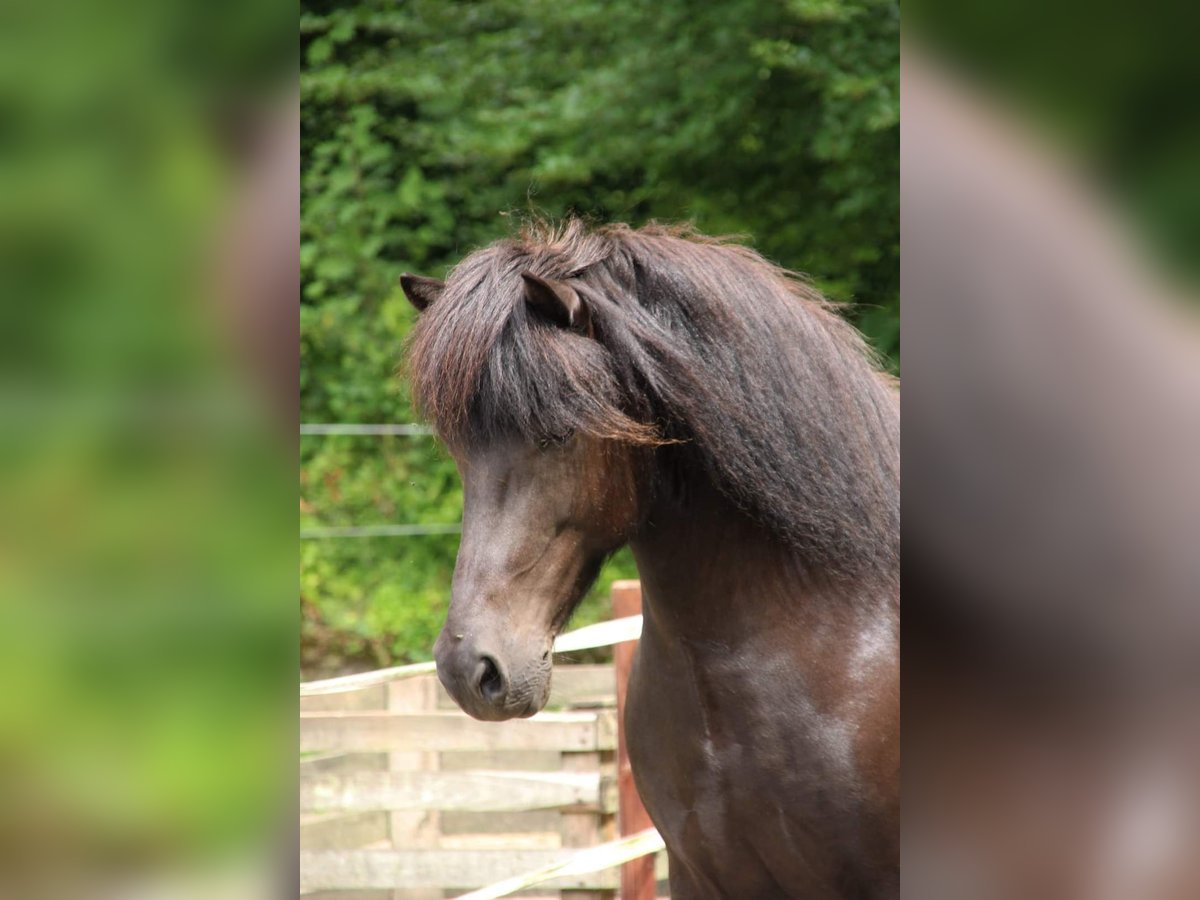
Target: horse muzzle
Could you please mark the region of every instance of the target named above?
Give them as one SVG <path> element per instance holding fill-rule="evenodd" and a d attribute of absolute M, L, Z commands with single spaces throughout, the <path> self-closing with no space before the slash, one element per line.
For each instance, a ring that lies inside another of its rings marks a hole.
<path fill-rule="evenodd" d="M 490 642 L 443 630 L 434 647 L 439 680 L 462 710 L 478 720 L 501 721 L 514 718 L 532 716 L 544 706 L 548 698 L 551 678 L 551 663 L 548 650 L 541 653 L 523 653 L 501 645 L 500 641 Z"/>

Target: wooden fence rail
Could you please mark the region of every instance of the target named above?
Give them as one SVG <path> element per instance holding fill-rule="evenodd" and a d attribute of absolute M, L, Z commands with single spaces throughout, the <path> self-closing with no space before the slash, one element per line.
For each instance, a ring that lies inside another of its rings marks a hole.
<path fill-rule="evenodd" d="M 581 712 L 541 713 L 529 719 L 495 723 L 478 721 L 456 712 L 434 712 L 415 714 L 398 714 L 388 711 L 336 712 L 301 712 L 300 717 L 300 752 L 321 751 L 348 752 L 385 752 L 397 750 L 435 752 L 461 751 L 550 750 L 565 752 L 589 752 L 611 750 L 616 748 L 616 715 L 611 709 Z"/>
<path fill-rule="evenodd" d="M 614 781 L 598 772 L 519 772 L 509 771 L 415 772 L 363 771 L 345 775 L 331 774 L 304 779 L 300 786 L 300 811 L 425 810 L 487 812 L 553 810 L 612 814 L 617 811 L 617 798 Z"/>
<path fill-rule="evenodd" d="M 367 850 L 320 852 L 304 852 L 300 854 L 301 892 L 308 893 L 317 891 L 376 890 L 426 888 L 462 890 L 507 880 L 516 872 L 539 869 L 560 863 L 570 855 L 560 850 L 423 850 L 411 851 Z M 565 876 L 539 883 L 538 889 L 604 892 L 612 896 L 621 882 L 614 868 L 599 871 Z M 657 867 L 660 878 L 666 878 L 665 861 L 661 857 Z"/>

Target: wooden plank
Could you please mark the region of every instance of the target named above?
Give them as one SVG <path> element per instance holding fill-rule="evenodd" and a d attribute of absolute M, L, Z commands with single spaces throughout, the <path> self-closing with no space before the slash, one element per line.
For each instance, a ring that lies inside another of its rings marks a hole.
<path fill-rule="evenodd" d="M 460 713 L 434 712 L 419 714 L 398 714 L 387 712 L 309 712 L 300 714 L 300 752 L 315 751 L 368 752 L 379 751 L 530 750 L 552 749 L 581 752 L 615 749 L 615 714 L 606 709 L 593 712 L 542 713 L 530 719 L 493 723 L 474 720 Z"/>
<path fill-rule="evenodd" d="M 571 808 L 576 811 L 600 811 L 602 798 L 600 772 L 421 772 L 415 771 L 369 772 L 346 774 L 324 774 L 302 778 L 300 784 L 300 806 L 302 811 L 319 810 L 363 811 L 368 810 L 447 810 L 489 812 Z"/>
<path fill-rule="evenodd" d="M 443 834 L 441 846 L 448 848 L 456 845 L 447 842 L 452 838 L 471 835 L 499 837 L 516 833 L 546 833 L 555 835 L 557 843 L 553 846 L 560 846 L 560 812 L 556 809 L 527 811 L 500 811 L 490 812 L 448 811 L 441 813 L 443 822 Z"/>
<path fill-rule="evenodd" d="M 466 890 L 477 888 L 556 863 L 570 856 L 571 850 L 430 850 L 365 850 L 301 852 L 299 862 L 301 891 L 306 893 L 321 890 L 360 890 L 390 888 L 436 888 Z M 544 886 L 551 889 L 615 890 L 619 879 L 613 869 L 595 873 L 587 873 L 549 882 Z"/>
<path fill-rule="evenodd" d="M 382 753 L 324 753 L 302 760 L 299 765 L 299 773 L 301 778 L 330 774 L 347 774 L 360 771 L 384 771 L 387 767 L 387 755 Z"/>
<path fill-rule="evenodd" d="M 348 693 L 305 696 L 300 697 L 300 711 L 312 712 L 336 710 L 344 711 L 373 709 L 378 710 L 386 708 L 386 685 L 374 685 L 362 690 Z"/>
<path fill-rule="evenodd" d="M 559 664 L 553 668 L 550 697 L 547 706 L 553 708 L 567 708 L 583 702 L 595 703 L 599 701 L 605 701 L 611 706 L 615 706 L 615 698 L 612 666 L 605 664 Z"/>
<path fill-rule="evenodd" d="M 454 751 L 441 754 L 441 770 L 446 771 L 502 771 L 525 772 L 557 772 L 561 770 L 561 752 L 554 750 L 549 751 L 529 750 L 514 751 L 493 750 L 489 751 Z"/>
<path fill-rule="evenodd" d="M 614 668 L 619 730 L 617 756 L 617 787 L 619 798 L 618 829 L 621 836 L 635 834 L 653 826 L 636 788 L 629 758 L 624 727 L 628 682 L 637 646 L 637 642 L 624 642 L 614 646 Z M 621 870 L 621 900 L 656 900 L 655 860 L 651 857 L 643 857 L 624 864 Z M 612 586 L 612 607 L 614 617 L 624 617 L 642 614 L 641 586 L 639 581 L 617 581 Z"/>
<path fill-rule="evenodd" d="M 447 850 L 478 850 L 501 851 L 528 850 L 558 850 L 562 848 L 561 835 L 556 831 L 537 831 L 531 832 L 512 831 L 503 833 L 466 833 L 443 836 L 440 848 Z"/>
<path fill-rule="evenodd" d="M 357 849 L 375 843 L 388 840 L 389 834 L 389 821 L 386 813 L 365 811 L 349 813 L 340 812 L 321 815 L 309 815 L 301 817 L 299 842 L 301 850 L 341 850 Z"/>

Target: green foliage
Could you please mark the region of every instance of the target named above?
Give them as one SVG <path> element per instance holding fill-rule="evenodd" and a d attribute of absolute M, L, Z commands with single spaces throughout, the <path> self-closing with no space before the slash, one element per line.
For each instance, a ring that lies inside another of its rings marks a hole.
<path fill-rule="evenodd" d="M 533 210 L 556 217 L 573 211 L 603 221 L 692 220 L 706 233 L 740 233 L 774 260 L 809 274 L 832 298 L 855 302 L 848 314 L 898 366 L 898 5 L 892 0 L 743 0 L 718 4 L 679 0 L 648 4 L 614 4 L 584 0 L 509 0 L 328 3 L 302 2 L 302 416 L 308 422 L 407 422 L 414 417 L 396 368 L 413 315 L 396 284 L 405 269 L 438 276 L 471 249 L 511 232 L 513 218 Z M 425 658 L 443 613 L 457 541 L 453 536 L 307 541 L 301 562 L 307 668 Z M 310 437 L 302 445 L 302 525 L 457 521 L 461 502 L 453 466 L 426 438 Z M 632 561 L 623 555 L 579 613 L 586 620 L 605 616 L 600 598 L 613 574 L 633 575 Z"/>

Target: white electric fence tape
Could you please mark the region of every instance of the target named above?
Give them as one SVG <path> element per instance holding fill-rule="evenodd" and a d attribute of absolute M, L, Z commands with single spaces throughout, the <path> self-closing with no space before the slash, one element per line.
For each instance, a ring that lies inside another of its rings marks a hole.
<path fill-rule="evenodd" d="M 460 896 L 455 900 L 494 900 L 552 879 L 587 874 L 611 868 L 664 849 L 665 845 L 658 831 L 652 828 L 633 835 L 577 852 L 561 862 L 522 874 Z"/>
<path fill-rule="evenodd" d="M 559 636 L 554 643 L 554 652 L 559 653 L 602 647 L 638 639 L 642 626 L 642 615 L 637 615 L 587 626 Z M 300 684 L 300 697 L 347 692 L 402 679 L 435 672 L 437 665 L 433 662 L 422 662 L 409 665 L 394 667 Z"/>

